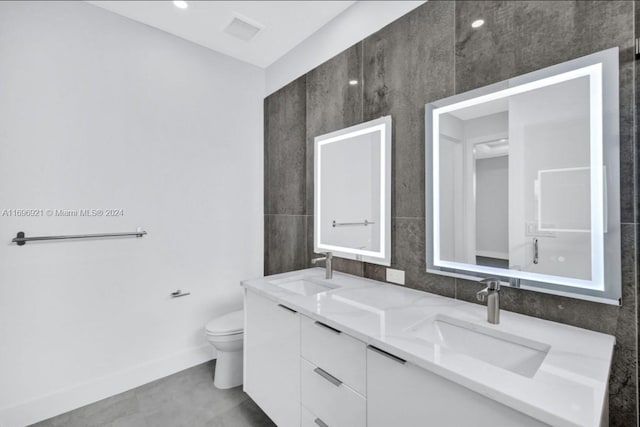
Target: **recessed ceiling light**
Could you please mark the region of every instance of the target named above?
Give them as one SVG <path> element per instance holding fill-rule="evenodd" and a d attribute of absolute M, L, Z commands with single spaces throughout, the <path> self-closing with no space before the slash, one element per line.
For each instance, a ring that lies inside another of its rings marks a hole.
<path fill-rule="evenodd" d="M 356 85 L 358 84 L 358 80 L 352 79 L 354 80 L 350 80 L 349 83 L 351 85 Z"/>
<path fill-rule="evenodd" d="M 177 8 L 182 9 L 186 9 L 188 8 L 188 4 L 186 1 L 180 0 L 174 0 L 173 3 Z"/>
<path fill-rule="evenodd" d="M 483 19 L 479 19 L 474 21 L 473 21 L 471 25 L 473 29 L 474 28 L 478 28 L 482 26 L 485 22 Z"/>

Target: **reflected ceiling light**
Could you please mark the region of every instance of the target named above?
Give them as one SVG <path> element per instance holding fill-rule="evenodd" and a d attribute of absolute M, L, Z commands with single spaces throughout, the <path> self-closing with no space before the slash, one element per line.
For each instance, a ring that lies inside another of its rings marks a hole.
<path fill-rule="evenodd" d="M 471 25 L 473 29 L 474 28 L 478 28 L 482 26 L 485 22 L 483 19 L 479 19 L 474 21 L 473 21 Z"/>
<path fill-rule="evenodd" d="M 177 0 L 173 1 L 173 3 L 177 8 L 182 9 L 186 9 L 188 8 L 188 4 L 186 1 L 180 0 Z"/>
<path fill-rule="evenodd" d="M 353 85 L 357 85 L 358 84 L 358 80 L 352 79 L 354 80 L 349 80 L 349 84 L 353 86 Z"/>

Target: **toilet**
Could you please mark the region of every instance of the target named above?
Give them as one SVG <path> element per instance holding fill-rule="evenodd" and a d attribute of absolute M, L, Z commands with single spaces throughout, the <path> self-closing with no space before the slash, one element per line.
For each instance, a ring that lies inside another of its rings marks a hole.
<path fill-rule="evenodd" d="M 243 343 L 244 321 L 244 314 L 243 309 L 225 314 L 210 321 L 206 325 L 206 335 L 208 340 L 217 351 L 217 359 L 215 369 L 214 382 L 214 386 L 219 389 L 226 389 L 238 386 L 242 384 L 243 376 Z"/>

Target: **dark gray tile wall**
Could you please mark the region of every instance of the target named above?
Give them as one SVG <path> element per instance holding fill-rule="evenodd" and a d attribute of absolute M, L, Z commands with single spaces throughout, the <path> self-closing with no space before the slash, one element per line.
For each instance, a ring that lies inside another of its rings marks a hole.
<path fill-rule="evenodd" d="M 305 215 L 305 203 L 306 189 L 305 184 L 306 168 L 305 147 L 304 142 L 306 138 L 306 79 L 304 75 L 265 99 L 264 104 L 265 124 L 264 165 L 265 197 L 264 213 L 270 215 L 276 214 Z"/>
<path fill-rule="evenodd" d="M 306 261 L 306 179 L 306 76 L 303 76 L 266 98 L 264 102 L 264 244 L 265 251 L 264 266 L 265 275 L 280 273 L 305 267 Z"/>
<path fill-rule="evenodd" d="M 424 217 L 425 206 L 424 197 L 425 184 L 424 163 L 424 104 L 454 94 L 454 81 L 452 71 L 454 67 L 454 2 L 436 2 L 428 6 L 420 7 L 374 34 L 363 41 L 364 67 L 364 121 L 391 114 L 393 120 L 392 217 L 413 218 Z"/>
<path fill-rule="evenodd" d="M 307 86 L 306 134 L 307 138 L 306 153 L 307 165 L 306 184 L 307 198 L 306 210 L 307 215 L 314 215 L 314 137 L 347 127 L 362 122 L 362 59 L 362 48 L 360 42 L 339 54 L 306 74 Z M 354 86 L 348 83 L 353 79 L 359 83 Z"/>
<path fill-rule="evenodd" d="M 358 43 L 307 73 L 306 148 L 307 169 L 306 174 L 306 210 L 308 223 L 307 232 L 307 265 L 311 265 L 309 260 L 314 257 L 313 249 L 314 245 L 313 215 L 314 211 L 314 137 L 347 127 L 362 122 L 362 45 Z M 343 259 L 335 259 L 335 265 L 339 270 L 362 276 L 362 264 L 351 260 Z M 355 85 L 348 84 L 353 80 L 357 81 Z"/>
<path fill-rule="evenodd" d="M 264 263 L 265 275 L 275 274 L 305 268 L 307 264 L 306 248 L 307 216 L 303 215 L 265 215 L 264 233 L 265 243 L 265 252 Z"/>
<path fill-rule="evenodd" d="M 640 174 L 638 169 L 640 166 L 640 140 L 639 136 L 640 126 L 640 92 L 637 87 L 640 82 L 640 64 L 637 58 L 635 63 L 634 84 L 635 107 L 634 136 L 635 158 L 635 169 L 634 173 L 636 178 L 635 184 L 636 210 L 636 303 L 638 304 L 640 293 L 638 287 L 640 283 L 640 198 L 639 194 L 640 190 Z M 634 4 L 635 26 L 635 38 L 640 40 L 640 1 L 635 0 Z M 640 313 L 638 313 L 638 321 L 636 325 L 636 344 L 637 342 L 636 353 L 640 358 Z M 637 372 L 637 385 L 640 390 L 640 367 Z M 638 395 L 637 408 L 640 418 L 640 392 Z"/>
<path fill-rule="evenodd" d="M 621 182 L 621 216 L 623 222 L 635 222 L 634 186 L 633 105 L 634 84 L 633 77 L 634 61 L 633 48 L 634 8 L 633 2 L 624 1 L 456 1 L 456 92 L 459 93 L 612 47 L 618 46 L 620 50 Z M 471 28 L 470 23 L 481 16 L 486 22 L 480 31 Z"/>
<path fill-rule="evenodd" d="M 610 383 L 610 417 L 612 426 L 629 426 L 637 424 L 638 409 L 637 394 L 637 329 L 636 302 L 637 295 L 636 254 L 635 152 L 633 119 L 634 99 L 634 58 L 633 54 L 634 2 L 620 1 L 595 2 L 591 1 L 456 1 L 456 93 L 462 92 L 611 47 L 619 46 L 620 52 L 620 101 L 621 201 L 623 276 L 623 306 L 620 308 L 550 295 L 512 290 L 505 292 L 504 309 L 616 335 L 617 341 Z M 456 287 L 457 298 L 475 302 L 472 292 L 478 289 L 477 285 L 458 280 Z M 486 21 L 480 32 L 471 28 L 470 23 L 480 17 Z"/>
<path fill-rule="evenodd" d="M 265 116 L 269 121 L 265 137 L 265 153 L 280 150 L 268 145 L 291 141 L 271 136 L 272 120 L 278 123 L 277 132 L 286 133 L 290 126 L 300 147 L 306 151 L 306 171 L 295 170 L 295 177 L 304 179 L 305 221 L 283 220 L 265 227 L 265 273 L 271 273 L 302 268 L 313 255 L 313 138 L 318 135 L 385 115 L 393 115 L 393 150 L 392 267 L 405 270 L 407 286 L 472 302 L 479 287 L 475 282 L 427 274 L 425 270 L 424 195 L 424 104 L 439 99 L 614 46 L 620 46 L 621 189 L 623 276 L 623 306 L 616 307 L 557 296 L 512 289 L 503 291 L 503 307 L 507 310 L 615 335 L 617 339 L 610 384 L 610 421 L 612 426 L 637 426 L 638 408 L 638 318 L 636 312 L 638 277 L 638 219 L 640 215 L 636 193 L 639 180 L 636 170 L 640 154 L 636 148 L 637 94 L 635 87 L 638 71 L 633 57 L 634 15 L 637 29 L 638 9 L 632 1 L 429 1 L 428 2 L 311 71 L 306 76 L 267 98 L 265 102 Z M 385 267 L 337 258 L 334 263 L 336 270 L 385 281 Z M 281 195 L 282 200 L 295 200 L 295 207 L 300 208 L 300 182 L 296 183 L 291 195 L 277 188 L 278 181 L 265 181 L 265 207 L 280 203 L 269 198 Z M 277 168 L 272 172 L 278 177 L 288 165 L 279 161 L 269 165 L 265 159 L 265 178 L 267 167 Z M 270 111 L 283 103 L 297 107 L 299 111 Z M 469 23 L 478 18 L 485 19 L 485 26 L 473 31 Z M 299 101 L 301 80 L 306 86 L 306 104 Z M 300 126 L 306 126 L 304 138 L 299 137 Z M 358 79 L 358 86 L 347 85 L 350 79 Z"/>

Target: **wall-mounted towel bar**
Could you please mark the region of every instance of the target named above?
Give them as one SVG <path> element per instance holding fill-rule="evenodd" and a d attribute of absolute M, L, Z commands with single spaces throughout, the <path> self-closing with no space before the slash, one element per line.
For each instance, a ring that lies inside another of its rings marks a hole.
<path fill-rule="evenodd" d="M 333 227 L 350 226 L 361 226 L 359 225 L 366 226 L 375 224 L 375 222 L 371 222 L 365 219 L 363 222 L 351 222 L 339 223 L 335 221 L 337 220 L 333 220 L 332 225 Z"/>
<path fill-rule="evenodd" d="M 26 242 L 35 241 L 62 240 L 74 239 L 93 238 L 122 237 L 132 236 L 141 237 L 147 234 L 147 232 L 142 230 L 138 230 L 134 232 L 110 233 L 91 234 L 73 235 L 45 236 L 29 237 L 25 237 L 24 232 L 18 232 L 16 237 L 11 240 L 12 243 L 16 243 L 20 246 L 24 245 Z"/>

